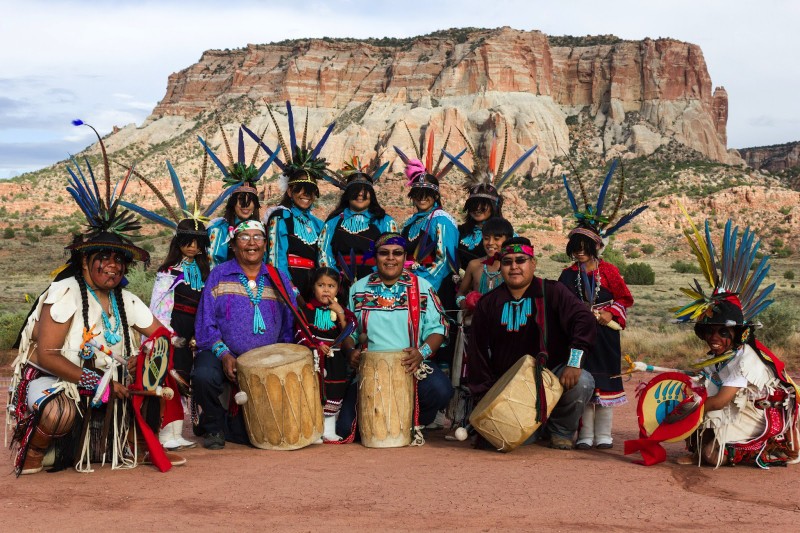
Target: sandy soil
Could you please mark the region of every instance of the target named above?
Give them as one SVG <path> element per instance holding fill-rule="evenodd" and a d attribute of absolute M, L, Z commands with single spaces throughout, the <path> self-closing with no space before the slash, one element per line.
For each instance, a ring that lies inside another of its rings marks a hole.
<path fill-rule="evenodd" d="M 3 529 L 39 531 L 56 527 L 62 532 L 80 529 L 143 530 L 266 530 L 313 531 L 346 528 L 358 530 L 531 530 L 671 531 L 680 529 L 705 530 L 763 531 L 777 527 L 792 531 L 800 519 L 798 466 L 764 471 L 749 467 L 711 469 L 675 465 L 673 460 L 682 453 L 682 444 L 667 444 L 670 462 L 649 468 L 633 464 L 631 458 L 622 455 L 622 440 L 636 437 L 635 404 L 630 402 L 616 410 L 614 449 L 605 451 L 556 451 L 537 445 L 523 447 L 508 454 L 473 450 L 465 443 L 445 442 L 442 431 L 428 433 L 428 443 L 420 448 L 373 450 L 354 444 L 342 446 L 319 445 L 292 452 L 271 452 L 230 444 L 222 451 L 212 452 L 201 448 L 185 451 L 188 464 L 161 475 L 151 467 L 112 472 L 108 467 L 84 475 L 69 471 L 13 478 L 7 452 L 0 461 L 0 468 L 10 473 L 0 477 L 0 505 Z M 640 378 L 628 382 L 629 395 Z"/>

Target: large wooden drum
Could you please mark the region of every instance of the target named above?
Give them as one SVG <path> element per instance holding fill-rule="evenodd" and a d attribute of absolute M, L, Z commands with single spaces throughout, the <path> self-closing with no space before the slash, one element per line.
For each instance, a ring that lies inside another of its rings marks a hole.
<path fill-rule="evenodd" d="M 414 392 L 413 375 L 406 372 L 401 360 L 408 355 L 402 351 L 367 351 L 362 353 L 359 368 L 360 379 L 358 395 L 358 424 L 362 443 L 365 447 L 376 448 L 401 447 L 410 445 L 413 420 Z"/>
<path fill-rule="evenodd" d="M 248 401 L 243 405 L 244 419 L 251 443 L 257 448 L 275 450 L 292 450 L 302 448 L 319 440 L 323 430 L 323 416 L 318 377 L 314 370 L 313 355 L 307 347 L 293 344 L 275 344 L 248 351 L 237 358 L 237 375 L 240 389 L 248 394 Z"/>
<path fill-rule="evenodd" d="M 509 452 L 525 442 L 541 424 L 536 422 L 537 406 L 537 394 L 535 382 L 535 359 L 530 355 L 526 355 L 507 371 L 489 390 L 473 410 L 469 420 L 475 430 L 500 451 Z M 546 396 L 548 417 L 563 393 L 563 389 L 557 377 L 546 367 L 541 374 Z"/>

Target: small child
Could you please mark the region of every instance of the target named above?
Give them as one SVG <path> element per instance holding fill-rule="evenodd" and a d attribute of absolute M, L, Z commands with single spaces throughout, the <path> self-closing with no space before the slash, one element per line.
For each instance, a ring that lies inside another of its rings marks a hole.
<path fill-rule="evenodd" d="M 461 282 L 456 301 L 458 306 L 463 310 L 469 310 L 467 303 L 467 295 L 473 291 L 483 295 L 502 283 L 502 279 L 499 268 L 500 264 L 495 255 L 499 252 L 503 242 L 513 236 L 514 232 L 513 227 L 509 221 L 500 217 L 493 217 L 485 222 L 482 229 L 482 244 L 488 254 L 484 257 L 474 259 L 468 263 L 464 276 Z"/>
<path fill-rule="evenodd" d="M 355 322 L 356 318 L 350 311 L 345 309 L 338 303 L 337 298 L 341 285 L 339 272 L 331 268 L 319 267 L 312 275 L 309 292 L 305 295 L 306 303 L 300 307 L 312 332 L 316 346 L 300 332 L 297 333 L 298 342 L 318 350 L 320 357 L 325 357 L 320 366 L 324 369 L 324 427 L 323 440 L 327 442 L 343 440 L 336 432 L 336 422 L 347 387 L 350 369 L 345 353 L 353 347 L 353 340 L 348 336 L 340 347 L 331 348 L 331 344 L 345 328 L 348 322 Z"/>

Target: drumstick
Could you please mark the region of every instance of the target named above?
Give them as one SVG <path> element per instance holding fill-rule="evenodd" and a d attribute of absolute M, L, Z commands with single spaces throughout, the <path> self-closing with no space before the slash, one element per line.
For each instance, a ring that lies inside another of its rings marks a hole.
<path fill-rule="evenodd" d="M 171 400 L 174 396 L 174 392 L 171 388 L 158 386 L 155 390 L 133 390 L 129 389 L 128 393 L 135 396 L 156 397 L 162 397 L 166 400 Z"/>

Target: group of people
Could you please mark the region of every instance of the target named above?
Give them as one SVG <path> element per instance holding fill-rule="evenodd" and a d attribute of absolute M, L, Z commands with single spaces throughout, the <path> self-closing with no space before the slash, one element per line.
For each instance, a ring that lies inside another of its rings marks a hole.
<path fill-rule="evenodd" d="M 237 357 L 253 349 L 278 343 L 304 343 L 321 359 L 324 442 L 350 442 L 357 437 L 358 364 L 365 351 L 403 350 L 403 368 L 415 378 L 418 409 L 413 430 L 417 433 L 441 420 L 457 389 L 477 402 L 520 358 L 530 353 L 557 376 L 565 392 L 532 440 L 545 440 L 555 449 L 612 448 L 612 408 L 625 402 L 621 373 L 620 334 L 633 299 L 619 271 L 601 257 L 605 240 L 645 208 L 634 209 L 612 225 L 622 200 L 622 189 L 613 214 L 603 213 L 604 197 L 616 163 L 609 172 L 596 205 L 584 197 L 580 208 L 564 177 L 566 192 L 577 219 L 565 249 L 575 262 L 555 281 L 537 278 L 535 246 L 502 217 L 502 187 L 537 147 L 531 148 L 504 171 L 508 130 L 500 158 L 496 139 L 488 150 L 477 152 L 462 133 L 466 149 L 452 156 L 444 145 L 435 161 L 432 132 L 411 158 L 398 148 L 415 213 L 400 226 L 379 204 L 374 186 L 388 165 L 350 160 L 337 172 L 320 154 L 333 124 L 315 146 L 296 138 L 292 110 L 288 101 L 289 139 L 285 143 L 271 106 L 268 111 L 278 131 L 280 145 L 273 149 L 246 126 L 240 126 L 236 159 L 220 124 L 228 165 L 200 138 L 205 153 L 200 183 L 193 206 L 188 203 L 173 165 L 167 162 L 177 204 L 171 204 L 150 180 L 131 169 L 111 195 L 109 167 L 105 159 L 105 196 L 89 168 L 88 179 L 76 161 L 68 189 L 87 218 L 88 232 L 75 236 L 68 265 L 37 301 L 21 333 L 10 412 L 14 426 L 15 470 L 18 475 L 39 472 L 45 464 L 91 470 L 91 463 L 110 461 L 115 469 L 150 461 L 163 470 L 186 461 L 173 452 L 197 445 L 184 437 L 183 422 L 189 409 L 195 433 L 209 450 L 223 449 L 226 442 L 249 443 L 242 413 L 235 402 Z M 130 232 L 138 229 L 133 212 L 176 232 L 155 281 L 150 308 L 124 289 L 124 277 L 132 261 L 148 261 L 148 254 L 132 242 Z M 440 182 L 454 166 L 467 176 L 463 224 L 442 209 Z M 149 186 L 166 210 L 167 216 L 120 199 L 133 176 Z M 263 210 L 257 184 L 273 163 L 279 168 L 283 197 L 277 205 Z M 342 189 L 339 202 L 324 222 L 311 213 L 323 179 Z M 203 210 L 203 192 L 210 158 L 223 175 L 224 191 Z M 747 387 L 740 379 L 717 395 L 721 410 Z M 245 157 L 245 134 L 257 145 L 249 162 Z M 209 215 L 224 205 L 224 216 L 209 222 Z M 470 170 L 460 159 L 468 150 L 474 165 Z M 162 392 L 168 387 L 178 392 L 170 399 Z M 735 325 L 752 333 L 749 322 Z M 267 160 L 255 166 L 262 150 Z M 736 340 L 748 337 L 736 329 Z M 476 447 L 487 444 L 476 435 Z"/>

